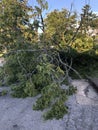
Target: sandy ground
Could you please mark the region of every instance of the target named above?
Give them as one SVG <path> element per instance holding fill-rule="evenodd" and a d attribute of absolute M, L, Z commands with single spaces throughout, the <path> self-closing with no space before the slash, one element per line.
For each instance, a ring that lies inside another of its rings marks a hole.
<path fill-rule="evenodd" d="M 43 112 L 39 111 L 36 111 L 32 110 L 32 106 L 35 102 L 37 98 L 38 97 L 30 98 L 24 98 L 26 99 L 19 98 L 21 99 L 16 98 L 12 98 L 9 94 L 5 96 L 0 96 L 0 130 L 98 130 L 98 95 L 95 91 L 91 90 L 90 85 L 86 82 L 83 80 L 75 80 L 71 83 L 75 86 L 77 86 L 77 94 L 74 95 L 68 98 L 70 99 L 65 103 L 68 105 L 69 109 L 69 113 L 62 118 L 64 119 L 57 120 L 53 119 L 53 120 L 44 121 L 42 117 Z M 6 87 L 4 88 L 0 88 L 1 89 L 6 89 Z"/>

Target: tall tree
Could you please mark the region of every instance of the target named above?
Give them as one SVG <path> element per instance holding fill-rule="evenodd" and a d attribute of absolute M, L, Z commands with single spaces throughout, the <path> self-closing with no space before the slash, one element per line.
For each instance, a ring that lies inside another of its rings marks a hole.
<path fill-rule="evenodd" d="M 18 45 L 17 42 L 20 38 L 20 42 L 21 42 L 25 41 L 23 40 L 25 37 L 25 33 L 29 31 L 28 30 L 29 26 L 28 25 L 30 16 L 29 13 L 32 9 L 31 8 L 27 6 L 27 4 L 26 0 L 25 0 L 22 2 L 20 2 L 16 0 L 2 0 L 0 3 L 0 13 L 1 11 L 0 16 L 0 44 L 4 47 L 5 45 L 7 49 L 10 49 Z M 23 41 L 21 41 L 22 39 Z"/>
<path fill-rule="evenodd" d="M 43 12 L 48 9 L 48 4 L 46 0 L 36 0 L 38 4 L 39 5 L 35 6 L 34 16 L 35 16 L 34 24 L 37 30 L 38 30 L 39 26 L 42 31 L 43 33 L 45 31 L 44 27 L 45 27 L 44 23 Z"/>
<path fill-rule="evenodd" d="M 75 13 L 71 15 L 69 15 L 70 13 L 68 10 L 64 9 L 60 10 L 62 11 L 56 10 L 55 10 L 48 14 L 46 19 L 45 20 L 46 27 L 45 30 L 46 28 L 46 33 L 47 37 L 51 39 L 52 37 L 53 39 L 54 44 L 62 46 L 63 44 L 65 47 L 68 42 L 70 38 L 71 39 L 72 36 L 75 28 L 74 29 L 74 25 L 76 22 L 76 13 Z"/>
<path fill-rule="evenodd" d="M 95 17 L 96 17 L 94 13 L 92 11 L 90 5 L 86 4 L 88 5 L 86 5 L 82 8 L 81 19 L 82 24 L 81 27 L 81 31 L 85 33 L 86 34 L 89 28 L 89 26 L 92 26 L 92 22 Z"/>

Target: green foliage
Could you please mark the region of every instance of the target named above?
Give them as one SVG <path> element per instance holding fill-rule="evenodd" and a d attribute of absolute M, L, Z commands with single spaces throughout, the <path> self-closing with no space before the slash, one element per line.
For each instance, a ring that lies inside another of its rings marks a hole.
<path fill-rule="evenodd" d="M 41 96 L 42 94 L 41 98 L 38 99 L 35 106 L 34 105 L 34 109 L 40 110 L 41 109 L 42 110 L 48 107 L 49 105 L 50 104 L 51 104 L 54 99 L 59 96 L 59 95 L 61 91 L 59 87 L 59 85 L 58 87 L 56 83 L 53 83 L 49 85 L 44 87 L 41 92 Z"/>
<path fill-rule="evenodd" d="M 45 0 L 36 0 L 39 5 L 41 9 L 41 11 L 46 10 L 44 9 L 48 9 L 48 2 Z M 40 13 L 40 12 L 39 11 L 39 13 Z"/>
<path fill-rule="evenodd" d="M 93 49 L 93 47 L 94 43 L 92 42 L 94 42 L 92 37 L 89 36 L 85 36 L 81 34 L 81 37 L 79 34 L 79 38 L 77 35 L 77 39 L 73 42 L 72 47 L 74 49 L 80 53 L 82 52 L 82 53 Z"/>
<path fill-rule="evenodd" d="M 69 107 L 65 106 L 65 101 L 67 100 L 69 95 L 71 95 L 76 92 L 76 89 L 72 86 L 71 85 L 68 89 L 64 90 L 66 89 L 61 89 L 60 86 L 55 83 L 51 84 L 43 88 L 41 92 L 41 96 L 37 101 L 35 105 L 33 107 L 34 110 L 44 110 L 45 108 L 49 109 L 48 108 L 50 109 L 43 115 L 44 119 L 53 119 L 55 117 L 56 119 L 63 118 L 64 114 L 66 114 L 68 112 L 68 108 Z"/>
<path fill-rule="evenodd" d="M 1 96 L 3 96 L 7 95 L 7 90 L 4 90 L 1 92 Z"/>
<path fill-rule="evenodd" d="M 18 64 L 16 55 L 12 55 L 8 57 L 7 58 L 5 66 L 4 64 L 5 78 L 6 76 L 5 80 L 5 84 L 11 84 L 17 81 L 17 76 L 16 76 L 19 70 L 20 70 L 20 66 Z M 13 60 L 12 61 L 12 59 L 13 59 Z"/>
<path fill-rule="evenodd" d="M 87 32 L 90 26 L 92 26 L 92 22 L 95 17 L 96 17 L 95 14 L 94 15 L 91 9 L 90 5 L 86 4 L 82 9 L 81 18 L 82 24 L 80 28 L 81 28 L 81 32 L 85 33 L 86 35 L 87 33 Z"/>
<path fill-rule="evenodd" d="M 55 117 L 57 119 L 63 118 L 63 117 L 67 112 L 68 114 L 68 107 L 63 104 L 65 103 L 61 100 L 59 100 L 54 104 L 53 104 L 52 108 L 50 109 L 52 110 L 50 110 L 46 113 L 44 115 L 45 120 L 49 119 L 53 119 Z"/>
<path fill-rule="evenodd" d="M 4 77 L 3 68 L 0 68 L 0 86 L 4 85 L 3 84 L 3 81 Z"/>
<path fill-rule="evenodd" d="M 94 29 L 98 29 L 98 16 L 95 15 L 95 17 L 92 21 L 91 27 Z"/>
<path fill-rule="evenodd" d="M 29 82 L 31 81 L 26 81 L 22 82 L 18 84 L 13 85 L 11 86 L 13 93 L 11 94 L 15 97 L 21 98 L 20 97 L 24 98 L 28 96 L 33 97 L 31 96 L 36 96 L 38 93 L 36 89 L 35 88 L 34 84 L 32 83 Z"/>
<path fill-rule="evenodd" d="M 29 23 L 29 20 L 31 16 L 28 12 L 32 12 L 32 10 L 29 6 L 28 8 L 26 1 L 24 0 L 24 2 L 20 2 L 16 0 L 11 0 L 5 1 L 7 0 L 2 0 L 0 3 L 0 13 L 1 11 L 0 16 L 0 50 L 2 47 L 2 51 L 6 51 L 6 52 L 14 49 L 14 51 L 19 44 L 21 47 L 21 43 L 23 43 L 27 41 L 31 42 L 31 38 L 32 38 L 32 42 L 34 38 L 32 37 L 36 34 L 34 34 L 34 29 L 33 31 L 32 29 Z M 31 33 L 31 29 L 32 31 Z"/>
<path fill-rule="evenodd" d="M 83 78 L 87 78 L 84 76 L 88 75 L 94 77 L 98 77 L 98 68 L 97 70 L 98 66 L 98 61 L 97 63 L 98 59 L 98 54 L 97 56 L 94 52 L 93 54 L 91 53 L 89 52 L 91 51 L 86 51 L 88 52 L 80 53 L 81 54 L 77 53 L 76 55 L 73 59 L 73 68 L 79 72 Z M 71 70 L 70 75 L 70 76 L 74 78 L 78 78 Z"/>
<path fill-rule="evenodd" d="M 61 49 L 65 49 L 73 35 L 73 33 L 75 30 L 74 26 L 73 27 L 72 24 L 74 25 L 76 23 L 76 13 L 73 13 L 73 14 L 69 16 L 69 11 L 65 9 L 60 10 L 62 11 L 56 10 L 55 10 L 48 14 L 45 20 L 46 29 L 45 31 L 47 40 L 48 38 L 50 42 L 51 41 L 53 47 L 57 49 L 58 46 L 59 50 L 61 47 Z"/>

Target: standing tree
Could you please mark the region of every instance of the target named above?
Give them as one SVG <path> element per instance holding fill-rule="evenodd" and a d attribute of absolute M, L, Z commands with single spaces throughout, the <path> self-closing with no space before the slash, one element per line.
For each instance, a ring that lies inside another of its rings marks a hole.
<path fill-rule="evenodd" d="M 1 11 L 0 16 L 0 42 L 1 46 L 5 47 L 3 49 L 7 48 L 7 51 L 14 48 L 15 50 L 15 47 L 19 46 L 19 39 L 21 39 L 20 42 L 20 44 L 25 40 L 23 39 L 27 40 L 25 36 L 27 32 L 29 34 L 28 30 L 30 30 L 29 26 L 28 25 L 29 20 L 30 16 L 28 13 L 29 12 L 32 10 L 29 6 L 28 8 L 27 5 L 26 1 L 20 2 L 19 2 L 16 0 L 11 0 L 5 1 L 7 0 L 2 0 L 0 3 L 0 13 Z"/>
<path fill-rule="evenodd" d="M 82 10 L 81 17 L 82 24 L 81 27 L 81 31 L 86 34 L 90 26 L 92 26 L 92 22 L 95 17 L 96 17 L 94 13 L 93 15 L 93 11 L 92 13 L 91 9 L 89 5 L 85 5 Z"/>
<path fill-rule="evenodd" d="M 60 10 L 62 11 L 56 10 L 55 10 L 48 14 L 46 20 L 45 18 L 46 29 L 45 27 L 46 31 L 47 38 L 51 39 L 49 40 L 53 39 L 52 42 L 54 45 L 54 46 L 56 45 L 60 47 L 61 49 L 61 47 L 65 47 L 66 49 L 66 44 L 67 46 L 70 39 L 71 39 L 75 30 L 74 25 L 76 22 L 76 13 L 75 13 L 71 15 L 69 15 L 69 11 L 65 9 Z"/>
<path fill-rule="evenodd" d="M 37 0 L 38 6 L 35 6 L 35 13 L 37 17 L 37 19 L 40 21 L 38 21 L 40 29 L 44 32 L 45 31 L 44 27 L 46 26 L 44 24 L 43 11 L 48 9 L 48 4 L 46 0 Z M 35 20 L 35 22 L 36 22 L 36 21 Z"/>

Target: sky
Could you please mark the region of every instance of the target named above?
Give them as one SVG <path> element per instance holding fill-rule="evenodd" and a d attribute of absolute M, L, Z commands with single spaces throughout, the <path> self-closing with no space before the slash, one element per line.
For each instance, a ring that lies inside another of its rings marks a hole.
<path fill-rule="evenodd" d="M 84 5 L 89 3 L 93 12 L 98 12 L 98 0 L 47 0 L 49 8 L 48 10 L 49 12 L 55 9 L 60 9 L 65 8 L 69 10 L 70 10 L 71 6 L 72 3 L 73 11 L 77 11 L 75 12 L 80 13 L 82 8 Z M 36 0 L 29 0 L 29 5 L 33 6 L 36 5 Z"/>

